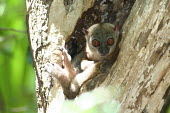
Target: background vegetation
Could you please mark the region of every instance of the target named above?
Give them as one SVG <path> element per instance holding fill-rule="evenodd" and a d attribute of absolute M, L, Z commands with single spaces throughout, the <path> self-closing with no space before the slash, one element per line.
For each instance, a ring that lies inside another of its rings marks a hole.
<path fill-rule="evenodd" d="M 25 0 L 0 0 L 0 113 L 35 113 L 37 112 L 35 94 L 35 74 L 33 70 L 31 59 L 28 47 L 28 39 L 26 31 L 26 24 L 25 20 L 26 12 Z M 20 30 L 22 31 L 17 31 L 13 30 L 14 29 Z"/>

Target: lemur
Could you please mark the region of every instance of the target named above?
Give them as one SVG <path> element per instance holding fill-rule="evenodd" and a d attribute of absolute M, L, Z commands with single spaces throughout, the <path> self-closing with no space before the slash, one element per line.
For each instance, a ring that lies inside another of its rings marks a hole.
<path fill-rule="evenodd" d="M 63 89 L 63 92 L 67 98 L 71 99 L 76 97 L 79 93 L 81 87 L 87 80 L 91 79 L 96 76 L 98 75 L 94 72 L 96 65 L 99 65 L 99 61 L 100 62 L 106 59 L 110 59 L 114 56 L 114 52 L 117 46 L 118 39 L 119 35 L 119 30 L 114 28 L 116 27 L 115 26 L 109 23 L 99 23 L 93 25 L 87 30 L 85 34 L 86 44 L 85 50 L 71 60 L 70 56 L 64 48 L 59 49 L 62 51 L 63 59 L 63 67 L 61 67 L 57 64 L 55 64 L 49 68 L 51 68 L 51 69 L 47 71 L 56 78 L 57 78 L 61 85 Z"/>

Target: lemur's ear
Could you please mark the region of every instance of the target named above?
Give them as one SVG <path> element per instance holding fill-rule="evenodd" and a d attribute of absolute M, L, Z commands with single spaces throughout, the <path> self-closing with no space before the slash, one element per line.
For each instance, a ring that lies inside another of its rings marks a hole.
<path fill-rule="evenodd" d="M 117 24 L 114 28 L 115 35 L 118 36 L 119 36 L 120 26 L 118 25 Z"/>
<path fill-rule="evenodd" d="M 87 29 L 83 29 L 82 31 L 86 36 L 88 34 L 88 30 Z"/>
<path fill-rule="evenodd" d="M 88 40 L 88 36 L 89 32 L 87 29 L 83 29 L 82 32 L 84 33 L 86 41 Z"/>
<path fill-rule="evenodd" d="M 115 26 L 115 31 L 119 31 L 120 30 L 120 26 L 118 25 Z"/>

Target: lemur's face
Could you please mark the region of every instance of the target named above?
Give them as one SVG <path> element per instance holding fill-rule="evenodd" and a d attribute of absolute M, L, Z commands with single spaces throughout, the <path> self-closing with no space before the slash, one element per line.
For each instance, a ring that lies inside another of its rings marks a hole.
<path fill-rule="evenodd" d="M 92 51 L 98 53 L 96 54 L 100 56 L 101 57 L 106 57 L 114 51 L 116 47 L 118 37 L 115 31 L 114 30 L 114 26 L 111 26 L 111 24 L 107 25 L 103 24 L 102 26 L 96 25 L 92 26 L 92 29 L 93 27 L 91 34 L 90 32 L 87 41 L 87 43 L 89 47 Z"/>

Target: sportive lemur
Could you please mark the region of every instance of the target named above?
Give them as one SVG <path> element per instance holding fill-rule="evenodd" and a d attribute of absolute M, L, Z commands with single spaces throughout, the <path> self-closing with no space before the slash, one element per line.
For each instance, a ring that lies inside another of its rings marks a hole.
<path fill-rule="evenodd" d="M 57 64 L 49 65 L 50 69 L 47 70 L 51 75 L 58 79 L 63 89 L 63 92 L 67 98 L 72 99 L 70 98 L 75 98 L 79 93 L 81 86 L 88 80 L 98 75 L 94 72 L 96 67 L 96 66 L 100 64 L 100 62 L 106 59 L 111 59 L 114 55 L 114 50 L 116 49 L 119 35 L 119 30 L 114 28 L 116 27 L 112 24 L 108 23 L 98 23 L 100 24 L 95 24 L 90 27 L 89 28 L 86 32 L 85 34 L 86 41 L 86 45 L 85 50 L 76 56 L 71 60 L 70 56 L 64 48 L 59 48 L 62 52 L 63 58 L 63 65 L 62 67 Z"/>

